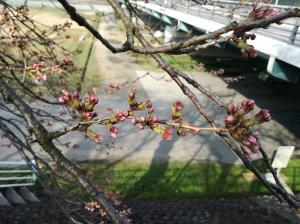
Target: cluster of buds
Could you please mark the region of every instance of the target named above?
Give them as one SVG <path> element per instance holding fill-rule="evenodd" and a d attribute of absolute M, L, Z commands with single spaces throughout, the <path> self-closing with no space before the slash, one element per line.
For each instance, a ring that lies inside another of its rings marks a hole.
<path fill-rule="evenodd" d="M 128 96 L 128 103 L 130 107 L 131 110 L 134 111 L 143 110 L 145 109 L 148 102 L 149 101 L 143 102 L 138 102 L 136 99 L 136 91 L 135 89 L 131 89 L 131 90 Z"/>
<path fill-rule="evenodd" d="M 26 47 L 29 43 L 30 39 L 31 38 L 27 35 L 24 36 L 14 37 L 13 36 L 10 42 L 12 45 L 22 49 Z"/>
<path fill-rule="evenodd" d="M 94 132 L 90 130 L 86 129 L 85 129 L 84 133 L 86 137 L 87 137 L 91 139 L 97 143 L 103 140 L 104 138 L 102 135 L 98 134 L 97 134 Z"/>
<path fill-rule="evenodd" d="M 239 105 L 232 103 L 227 106 L 227 111 L 228 115 L 225 116 L 225 126 L 228 130 L 232 137 L 241 144 L 241 148 L 245 155 L 245 156 L 249 156 L 250 154 L 247 149 L 253 153 L 257 153 L 259 149 L 258 135 L 256 131 L 252 132 L 249 128 L 259 124 L 270 121 L 271 117 L 269 111 L 265 109 L 261 109 L 258 113 L 251 117 L 249 114 L 253 110 L 255 105 L 255 101 L 250 99 L 245 100 Z"/>
<path fill-rule="evenodd" d="M 236 46 L 240 49 L 243 56 L 243 57 L 248 58 L 249 56 L 253 58 L 255 58 L 257 55 L 256 50 L 255 50 L 253 45 L 251 45 L 247 44 L 247 40 L 243 38 L 241 39 L 237 39 L 234 41 Z"/>
<path fill-rule="evenodd" d="M 279 11 L 277 9 L 269 7 L 263 6 L 257 7 L 259 6 L 254 6 L 253 10 L 249 13 L 248 18 L 254 21 L 265 19 L 275 16 L 279 14 Z"/>
<path fill-rule="evenodd" d="M 71 27 L 72 23 L 73 22 L 70 22 L 66 21 L 65 23 L 61 24 L 57 24 L 53 25 L 53 31 L 57 32 L 60 31 L 64 32 L 66 31 Z"/>
<path fill-rule="evenodd" d="M 184 108 L 182 103 L 179 101 L 175 101 L 177 102 L 174 102 L 172 107 L 171 116 L 172 120 L 180 122 L 182 122 L 183 118 L 183 116 L 182 112 L 183 108 Z"/>
<path fill-rule="evenodd" d="M 89 121 L 96 117 L 98 115 L 93 111 L 95 106 L 98 102 L 98 98 L 93 94 L 88 94 L 84 99 L 80 100 L 80 98 L 79 93 L 75 92 L 71 92 L 64 90 L 62 90 L 63 96 L 58 99 L 59 103 L 68 105 L 72 108 L 76 110 L 80 113 L 84 121 Z"/>
<path fill-rule="evenodd" d="M 157 116 L 153 115 L 154 116 L 150 116 L 147 118 L 143 116 L 137 117 L 132 117 L 131 120 L 131 124 L 136 125 L 140 130 L 144 129 L 145 126 L 149 126 L 151 129 L 155 129 L 158 125 L 156 124 L 159 120 Z"/>
<path fill-rule="evenodd" d="M 134 116 L 131 119 L 131 124 L 135 125 L 136 126 L 141 130 L 145 128 L 145 126 L 147 126 L 151 128 L 155 133 L 159 134 L 166 140 L 171 140 L 172 138 L 173 133 L 172 128 L 163 126 L 158 124 L 159 120 L 159 118 L 155 115 L 154 114 L 154 108 L 152 104 L 149 100 L 144 102 L 138 102 L 136 99 L 136 90 L 132 89 L 128 96 L 128 102 L 130 107 L 132 111 L 142 110 L 146 110 L 148 117 L 142 116 L 138 117 Z M 173 104 L 172 111 L 172 118 L 179 120 L 183 119 L 182 118 L 182 113 L 183 105 L 178 101 Z"/>
<path fill-rule="evenodd" d="M 71 92 L 64 90 L 62 90 L 62 92 L 63 96 L 59 97 L 58 101 L 59 103 L 68 105 L 75 110 L 79 112 L 83 121 L 90 121 L 94 119 L 97 115 L 97 114 L 94 110 L 95 105 L 98 104 L 98 99 L 94 94 L 90 94 L 86 95 L 83 99 L 80 99 L 80 97 L 79 93 L 75 92 Z M 81 130 L 83 130 L 85 135 L 96 142 L 100 142 L 103 138 L 101 135 L 97 134 L 92 131 L 87 129 L 87 127 L 86 127 Z"/>
<path fill-rule="evenodd" d="M 43 83 L 43 82 L 48 80 L 48 74 L 56 73 L 57 74 L 61 74 L 62 72 L 60 65 L 51 66 L 47 66 L 45 62 L 43 61 L 40 61 L 36 62 L 27 67 L 26 71 L 33 79 L 34 83 L 39 84 Z"/>

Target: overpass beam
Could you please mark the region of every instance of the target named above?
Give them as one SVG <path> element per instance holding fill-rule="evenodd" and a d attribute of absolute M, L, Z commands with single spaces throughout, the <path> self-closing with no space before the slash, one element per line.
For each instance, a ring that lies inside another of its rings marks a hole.
<path fill-rule="evenodd" d="M 178 31 L 178 27 L 176 25 L 172 26 L 171 25 L 167 25 L 165 26 L 164 37 L 164 43 L 167 43 L 173 40 L 181 40 L 185 38 L 190 34 L 179 30 Z"/>
<path fill-rule="evenodd" d="M 298 82 L 299 77 L 299 73 L 300 69 L 296 67 L 278 59 L 273 56 L 270 56 L 268 63 L 267 68 L 268 73 L 272 75 L 272 76 L 285 81 L 295 84 Z"/>

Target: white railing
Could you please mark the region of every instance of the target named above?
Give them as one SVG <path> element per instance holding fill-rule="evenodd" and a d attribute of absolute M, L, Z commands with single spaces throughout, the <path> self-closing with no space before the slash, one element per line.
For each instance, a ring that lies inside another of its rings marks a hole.
<path fill-rule="evenodd" d="M 34 184 L 37 178 L 36 175 L 37 170 L 33 167 L 36 165 L 36 161 L 32 160 L 29 165 L 27 162 L 0 161 L 0 188 L 19 187 L 35 185 Z"/>
<path fill-rule="evenodd" d="M 223 0 L 211 1 L 211 4 L 205 4 L 207 5 L 200 4 L 202 0 L 193 0 L 195 1 L 187 0 L 155 0 L 155 2 L 161 6 L 184 12 L 212 20 L 220 23 L 227 24 L 234 20 L 238 21 L 246 18 L 252 9 L 253 4 L 249 3 L 246 3 L 240 6 L 237 1 L 229 1 Z M 297 19 L 292 18 L 282 21 L 282 25 L 272 24 L 267 30 L 259 29 L 256 33 L 271 37 L 278 40 L 285 42 L 292 45 L 300 46 L 300 31 L 299 27 L 300 21 Z M 280 5 L 280 0 L 276 2 L 270 6 L 284 9 L 294 7 L 292 6 Z"/>

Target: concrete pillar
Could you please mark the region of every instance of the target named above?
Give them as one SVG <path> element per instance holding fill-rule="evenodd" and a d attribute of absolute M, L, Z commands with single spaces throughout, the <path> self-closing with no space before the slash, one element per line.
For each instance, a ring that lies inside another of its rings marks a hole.
<path fill-rule="evenodd" d="M 164 43 L 166 43 L 170 42 L 174 40 L 181 40 L 187 37 L 189 34 L 185 32 L 178 30 L 177 26 L 171 26 L 167 25 L 165 26 L 164 37 Z"/>

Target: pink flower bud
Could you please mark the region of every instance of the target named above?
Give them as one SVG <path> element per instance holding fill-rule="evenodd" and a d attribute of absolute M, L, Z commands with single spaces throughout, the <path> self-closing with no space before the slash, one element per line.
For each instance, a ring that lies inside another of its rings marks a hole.
<path fill-rule="evenodd" d="M 83 111 L 82 116 L 85 120 L 91 120 L 98 115 L 94 112 L 84 112 Z"/>
<path fill-rule="evenodd" d="M 257 144 L 257 140 L 256 139 L 254 136 L 250 135 L 251 136 L 248 136 L 247 140 L 252 144 Z"/>
<path fill-rule="evenodd" d="M 63 97 L 59 97 L 58 102 L 62 104 L 65 104 L 66 102 L 64 98 Z"/>
<path fill-rule="evenodd" d="M 152 102 L 151 104 L 149 100 L 146 104 L 146 108 L 152 108 L 153 107 L 152 104 Z"/>
<path fill-rule="evenodd" d="M 148 108 L 147 109 L 148 113 L 153 113 L 154 112 L 154 108 L 152 107 Z"/>
<path fill-rule="evenodd" d="M 159 120 L 157 116 L 153 116 L 152 118 L 151 116 L 151 122 L 155 123 Z"/>
<path fill-rule="evenodd" d="M 235 120 L 234 116 L 230 115 L 226 115 L 225 118 L 225 125 L 227 126 L 233 124 L 234 120 Z"/>
<path fill-rule="evenodd" d="M 251 99 L 247 99 L 242 102 L 238 111 L 238 114 L 241 116 L 248 113 L 254 109 L 255 101 Z"/>
<path fill-rule="evenodd" d="M 131 124 L 136 125 L 138 122 L 136 117 L 133 117 L 131 120 Z"/>
<path fill-rule="evenodd" d="M 143 116 L 140 117 L 140 122 L 145 122 L 146 120 L 147 119 Z"/>
<path fill-rule="evenodd" d="M 259 123 L 267 122 L 271 120 L 271 116 L 268 110 L 266 109 L 261 109 L 255 116 L 256 121 Z"/>
<path fill-rule="evenodd" d="M 176 111 L 181 111 L 183 108 L 183 104 L 179 101 L 175 101 L 177 102 L 173 103 L 173 107 L 175 110 Z"/>
<path fill-rule="evenodd" d="M 98 134 L 96 134 L 94 138 L 94 139 L 95 142 L 99 142 L 104 139 L 104 137 Z"/>
<path fill-rule="evenodd" d="M 259 145 L 258 144 L 255 144 L 251 145 L 250 149 L 252 153 L 258 153 L 259 151 Z"/>
<path fill-rule="evenodd" d="M 125 115 L 125 117 L 129 116 L 129 115 L 128 111 L 124 111 L 122 113 L 124 117 Z"/>
<path fill-rule="evenodd" d="M 251 146 L 251 143 L 246 139 L 245 139 L 241 142 L 244 146 L 249 147 Z"/>
<path fill-rule="evenodd" d="M 131 99 L 134 99 L 136 94 L 136 90 L 134 88 L 132 89 L 131 90 L 129 94 L 129 98 Z"/>
<path fill-rule="evenodd" d="M 110 135 L 112 138 L 116 138 L 119 131 L 118 128 L 114 127 L 111 127 L 110 130 Z"/>
<path fill-rule="evenodd" d="M 172 128 L 165 128 L 164 131 L 163 136 L 162 134 L 163 139 L 167 140 L 171 140 L 172 138 L 173 131 Z"/>
<path fill-rule="evenodd" d="M 238 105 L 234 103 L 232 103 L 227 106 L 227 111 L 229 114 L 233 114 L 237 112 L 238 108 Z"/>
<path fill-rule="evenodd" d="M 39 67 L 43 68 L 44 66 L 45 68 L 46 63 L 43 61 L 41 61 L 38 63 Z"/>

